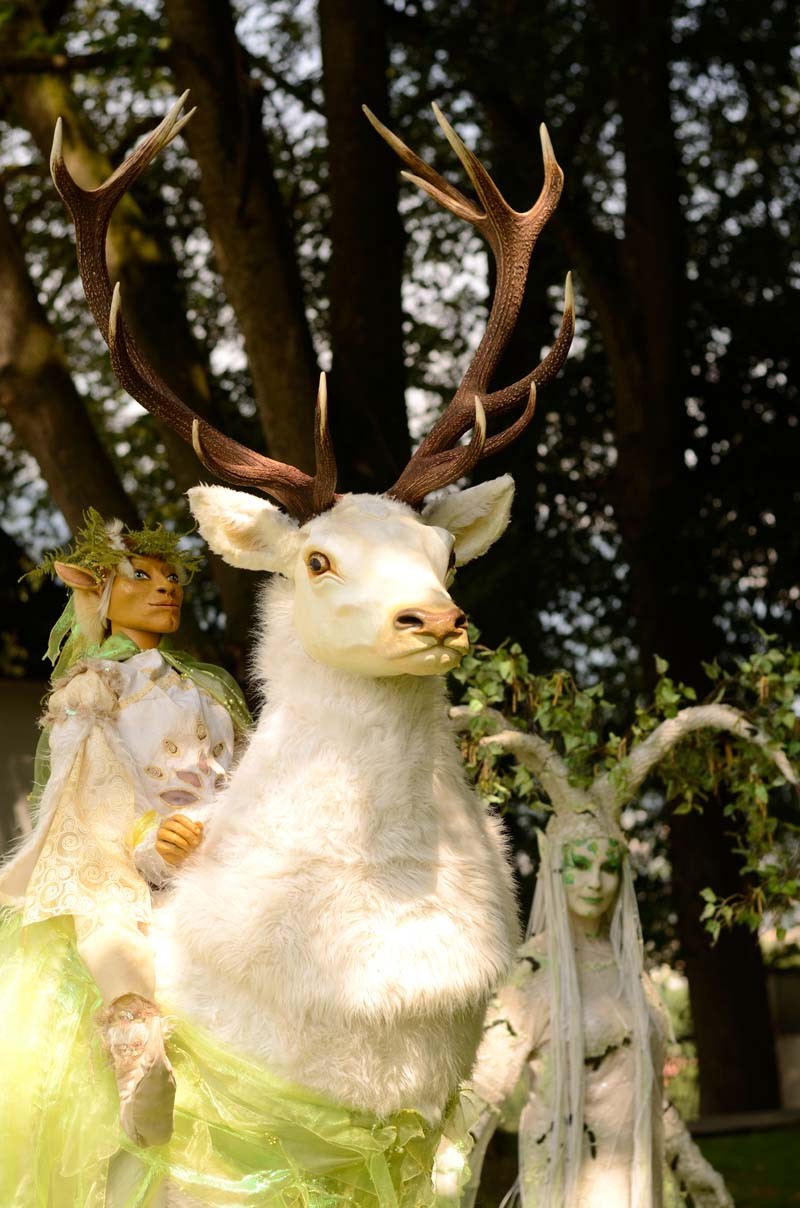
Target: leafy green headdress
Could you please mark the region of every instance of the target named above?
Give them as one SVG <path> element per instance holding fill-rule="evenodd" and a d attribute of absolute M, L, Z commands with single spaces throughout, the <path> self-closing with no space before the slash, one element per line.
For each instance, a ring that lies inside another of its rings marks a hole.
<path fill-rule="evenodd" d="M 76 567 L 88 573 L 101 589 L 99 593 L 72 589 L 68 603 L 51 632 L 45 657 L 54 664 L 53 679 L 63 675 L 78 659 L 89 656 L 103 641 L 111 589 L 116 573 L 133 575 L 131 556 L 153 557 L 168 563 L 176 570 L 182 582 L 188 582 L 203 561 L 198 553 L 180 547 L 181 535 L 159 525 L 134 531 L 116 519 L 108 522 L 92 507 L 84 514 L 84 525 L 76 534 L 72 546 L 51 550 L 27 577 L 35 582 L 46 576 L 57 577 L 59 564 Z"/>
<path fill-rule="evenodd" d="M 120 569 L 131 575 L 132 569 L 129 559 L 131 555 L 157 558 L 173 566 L 186 583 L 199 568 L 202 560 L 199 554 L 179 547 L 183 536 L 159 525 L 134 531 L 116 519 L 107 523 L 96 509 L 90 508 L 84 514 L 84 527 L 77 531 L 72 546 L 57 548 L 47 553 L 40 564 L 25 576 L 35 582 L 46 576 L 55 578 L 57 574 L 56 563 L 73 565 L 89 572 L 98 582 L 105 579 L 109 573 Z"/>

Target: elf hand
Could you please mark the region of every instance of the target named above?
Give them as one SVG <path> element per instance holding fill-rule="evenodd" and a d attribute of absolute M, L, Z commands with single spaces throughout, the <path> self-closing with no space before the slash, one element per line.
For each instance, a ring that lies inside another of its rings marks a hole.
<path fill-rule="evenodd" d="M 155 848 L 159 855 L 171 866 L 179 866 L 199 844 L 203 835 L 203 823 L 194 821 L 181 814 L 174 814 L 164 820 L 157 831 Z"/>

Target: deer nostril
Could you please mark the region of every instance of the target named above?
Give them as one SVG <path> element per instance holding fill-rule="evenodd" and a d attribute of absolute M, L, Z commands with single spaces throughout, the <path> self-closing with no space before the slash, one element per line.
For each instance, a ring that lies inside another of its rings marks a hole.
<path fill-rule="evenodd" d="M 398 629 L 418 629 L 423 627 L 425 623 L 425 618 L 420 614 L 408 611 L 397 614 L 394 620 L 394 626 Z"/>
<path fill-rule="evenodd" d="M 430 635 L 438 641 L 443 641 L 448 637 L 458 636 L 466 631 L 467 623 L 466 615 L 456 607 L 436 611 L 422 608 L 402 610 L 395 615 L 393 625 L 398 630 Z"/>

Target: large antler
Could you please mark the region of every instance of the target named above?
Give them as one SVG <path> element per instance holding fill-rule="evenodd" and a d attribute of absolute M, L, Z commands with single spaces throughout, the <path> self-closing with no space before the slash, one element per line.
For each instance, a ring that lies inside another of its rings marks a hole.
<path fill-rule="evenodd" d="M 288 512 L 302 522 L 330 507 L 335 500 L 336 466 L 328 425 L 325 377 L 321 375 L 315 415 L 316 474 L 312 477 L 292 466 L 267 457 L 230 438 L 199 417 L 175 395 L 141 355 L 122 317 L 119 283 L 112 289 L 105 254 L 107 229 L 116 205 L 160 150 L 175 138 L 195 111 L 180 115 L 188 93 L 184 93 L 157 127 L 101 186 L 90 191 L 79 187 L 67 170 L 62 153 L 62 120 L 57 121 L 51 156 L 51 175 L 75 225 L 78 263 L 87 300 L 99 329 L 110 350 L 112 366 L 124 390 L 193 445 L 203 464 L 222 479 L 259 490 L 275 498 Z"/>
<path fill-rule="evenodd" d="M 474 467 L 479 460 L 508 446 L 527 426 L 533 415 L 537 388 L 557 375 L 567 356 L 574 331 L 574 312 L 571 276 L 567 274 L 563 317 L 557 338 L 544 360 L 522 379 L 504 388 L 490 391 L 490 385 L 515 326 L 523 297 L 531 255 L 538 236 L 558 203 L 564 176 L 557 162 L 544 124 L 540 128 L 545 177 L 541 194 L 531 209 L 521 214 L 509 206 L 476 156 L 468 150 L 434 103 L 433 109 L 437 120 L 471 180 L 481 205 L 476 205 L 430 167 L 364 107 L 367 118 L 411 170 L 401 174 L 429 194 L 442 207 L 473 225 L 485 237 L 496 259 L 496 284 L 486 330 L 462 381 L 447 408 L 420 445 L 389 494 L 417 507 L 427 493 L 454 481 Z M 486 438 L 486 415 L 503 416 L 525 402 L 525 410 L 510 426 Z M 475 428 L 470 444 L 462 447 L 457 441 L 471 427 Z"/>

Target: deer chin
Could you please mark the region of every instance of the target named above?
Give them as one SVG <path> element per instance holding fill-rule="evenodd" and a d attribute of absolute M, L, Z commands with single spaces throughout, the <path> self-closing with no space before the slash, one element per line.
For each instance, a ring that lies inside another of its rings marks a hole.
<path fill-rule="evenodd" d="M 372 678 L 398 677 L 408 675 L 421 677 L 445 674 L 457 666 L 469 649 L 466 637 L 445 644 L 425 642 L 411 635 L 394 635 L 385 641 L 360 644 L 330 645 L 309 635 L 299 634 L 301 643 L 307 655 L 316 662 L 344 671 Z"/>
<path fill-rule="evenodd" d="M 424 676 L 443 675 L 458 666 L 467 650 L 451 645 L 438 644 L 413 651 L 399 657 L 397 668 L 392 674 L 405 674 L 417 676 Z"/>

